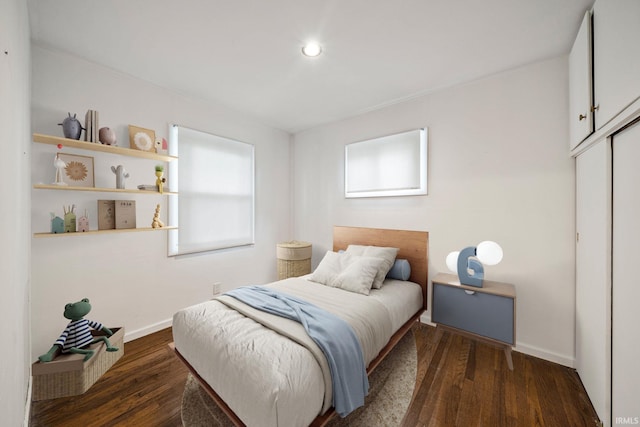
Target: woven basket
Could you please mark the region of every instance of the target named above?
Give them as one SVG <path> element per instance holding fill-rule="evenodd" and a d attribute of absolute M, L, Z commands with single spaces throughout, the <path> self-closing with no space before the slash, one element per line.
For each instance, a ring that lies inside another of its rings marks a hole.
<path fill-rule="evenodd" d="M 105 343 L 92 344 L 89 348 L 95 350 L 95 354 L 87 361 L 83 361 L 84 355 L 76 354 L 65 354 L 57 356 L 53 361 L 47 363 L 35 362 L 32 366 L 33 384 L 32 393 L 32 400 L 35 401 L 82 394 L 88 390 L 124 353 L 123 339 L 124 335 L 124 327 L 120 328 L 111 328 L 113 335 L 108 339 L 112 345 L 120 349 L 116 352 L 107 352 Z M 98 335 L 105 334 L 94 330 L 91 334 Z"/>
<path fill-rule="evenodd" d="M 298 241 L 290 241 L 277 244 L 277 259 L 278 279 L 280 280 L 292 277 L 302 276 L 311 272 L 311 263 L 312 247 L 311 243 Z"/>

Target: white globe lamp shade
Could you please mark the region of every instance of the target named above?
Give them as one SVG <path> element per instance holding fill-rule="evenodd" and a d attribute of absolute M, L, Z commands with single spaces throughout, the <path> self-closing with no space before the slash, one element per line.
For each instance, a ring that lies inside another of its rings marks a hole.
<path fill-rule="evenodd" d="M 489 265 L 495 265 L 502 261 L 503 255 L 503 251 L 501 247 L 498 243 L 491 241 L 483 241 L 477 245 L 476 250 L 476 255 L 479 260 L 484 264 Z"/>
<path fill-rule="evenodd" d="M 319 56 L 322 52 L 322 48 L 318 43 L 314 42 L 310 42 L 306 44 L 306 45 L 302 47 L 302 52 L 305 56 L 310 57 L 315 57 Z"/>
<path fill-rule="evenodd" d="M 457 266 L 459 254 L 459 251 L 455 251 L 450 253 L 449 253 L 446 258 L 446 264 L 449 270 L 457 274 Z"/>

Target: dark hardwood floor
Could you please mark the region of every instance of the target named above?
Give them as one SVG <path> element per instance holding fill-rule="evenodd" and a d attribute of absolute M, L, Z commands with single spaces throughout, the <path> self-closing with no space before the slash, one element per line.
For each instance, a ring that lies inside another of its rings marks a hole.
<path fill-rule="evenodd" d="M 514 371 L 509 371 L 504 353 L 501 349 L 419 323 L 413 329 L 416 340 L 418 359 L 417 382 L 412 403 L 403 422 L 404 427 L 423 426 L 564 426 L 597 426 L 597 416 L 575 370 L 518 352 L 512 352 Z"/>
<path fill-rule="evenodd" d="M 173 341 L 171 329 L 166 329 L 125 344 L 125 355 L 83 395 L 33 402 L 31 410 L 31 426 L 79 426 L 182 426 L 180 411 L 183 388 L 187 377 L 187 368 L 169 351 L 167 344 Z"/>
<path fill-rule="evenodd" d="M 517 352 L 513 353 L 514 371 L 508 371 L 503 350 L 421 324 L 416 324 L 413 328 L 418 354 L 417 382 L 412 403 L 403 422 L 403 426 L 595 426 L 596 415 L 575 370 Z M 31 403 L 31 426 L 181 426 L 180 409 L 183 388 L 188 371 L 166 347 L 172 341 L 171 330 L 167 329 L 125 344 L 125 355 L 95 384 L 84 395 Z"/>

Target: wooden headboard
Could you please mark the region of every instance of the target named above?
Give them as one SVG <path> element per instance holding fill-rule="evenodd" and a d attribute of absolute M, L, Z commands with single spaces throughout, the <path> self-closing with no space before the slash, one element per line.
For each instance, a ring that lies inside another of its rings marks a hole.
<path fill-rule="evenodd" d="M 428 232 L 417 231 L 382 229 L 339 226 L 334 226 L 333 235 L 333 251 L 346 250 L 349 244 L 379 246 L 400 248 L 396 259 L 407 259 L 411 267 L 410 281 L 420 284 L 423 291 L 423 308 L 427 310 L 428 256 Z"/>

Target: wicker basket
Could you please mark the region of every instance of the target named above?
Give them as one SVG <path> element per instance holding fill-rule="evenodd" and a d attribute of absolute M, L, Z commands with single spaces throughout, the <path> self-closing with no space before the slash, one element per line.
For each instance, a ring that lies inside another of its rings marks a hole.
<path fill-rule="evenodd" d="M 311 243 L 298 241 L 290 241 L 277 244 L 277 259 L 278 279 L 280 280 L 292 277 L 302 276 L 311 272 L 311 263 L 312 247 Z"/>
<path fill-rule="evenodd" d="M 119 328 L 111 328 L 113 335 L 108 339 L 112 345 L 120 349 L 116 352 L 107 352 L 105 343 L 92 344 L 90 348 L 95 350 L 95 354 L 87 361 L 83 361 L 85 355 L 77 354 L 63 354 L 56 357 L 53 361 L 45 363 L 35 362 L 32 366 L 33 383 L 32 400 L 35 401 L 82 394 L 88 390 L 124 353 L 123 339 L 124 335 L 124 327 Z M 92 334 L 96 336 L 105 334 L 94 330 Z"/>

